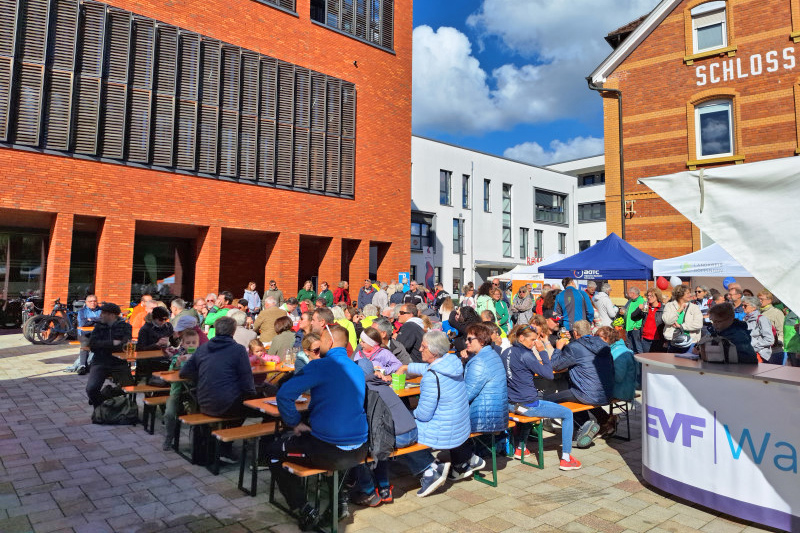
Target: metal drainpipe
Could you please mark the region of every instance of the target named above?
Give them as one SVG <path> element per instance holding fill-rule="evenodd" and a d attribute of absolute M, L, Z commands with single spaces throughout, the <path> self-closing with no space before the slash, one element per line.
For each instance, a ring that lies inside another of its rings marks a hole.
<path fill-rule="evenodd" d="M 624 241 L 626 237 L 625 224 L 625 209 L 624 176 L 623 134 L 622 105 L 622 94 L 621 90 L 604 88 L 596 86 L 592 82 L 591 76 L 585 78 L 590 90 L 596 91 L 601 93 L 606 92 L 617 94 L 618 106 L 619 146 L 620 186 L 620 193 L 621 209 L 620 213 L 621 219 L 621 236 Z"/>

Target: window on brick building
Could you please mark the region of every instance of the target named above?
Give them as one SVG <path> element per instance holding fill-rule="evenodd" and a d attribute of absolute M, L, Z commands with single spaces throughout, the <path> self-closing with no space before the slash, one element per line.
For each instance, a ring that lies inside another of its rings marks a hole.
<path fill-rule="evenodd" d="M 394 0 L 311 0 L 311 19 L 319 23 L 379 47 L 389 50 L 393 50 L 393 8 Z"/>
<path fill-rule="evenodd" d="M 733 139 L 734 129 L 732 107 L 732 101 L 726 99 L 709 101 L 695 107 L 695 127 L 698 158 L 722 157 L 729 156 L 734 153 Z"/>
<path fill-rule="evenodd" d="M 725 1 L 710 1 L 697 6 L 691 10 L 694 53 L 702 52 L 727 46 L 727 32 L 726 5 Z"/>

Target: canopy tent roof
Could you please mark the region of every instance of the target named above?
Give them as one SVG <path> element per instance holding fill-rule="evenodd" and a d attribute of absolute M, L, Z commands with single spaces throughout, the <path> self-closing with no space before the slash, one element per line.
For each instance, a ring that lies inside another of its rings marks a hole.
<path fill-rule="evenodd" d="M 580 280 L 602 279 L 619 280 L 648 280 L 653 278 L 653 263 L 655 258 L 637 249 L 612 232 L 609 236 L 584 251 L 558 262 L 539 268 L 539 272 L 550 278 L 560 278 L 569 277 Z"/>
<path fill-rule="evenodd" d="M 800 164 L 796 156 L 753 163 L 712 168 L 641 179 L 640 182 L 649 187 L 721 246 L 752 275 L 793 310 L 800 310 L 800 295 L 796 282 L 800 261 L 800 240 L 794 236 L 797 217 L 797 199 L 800 195 Z"/>
<path fill-rule="evenodd" d="M 539 273 L 539 267 L 553 263 L 565 259 L 567 256 L 563 254 L 553 254 L 540 262 L 532 265 L 517 265 L 510 271 L 494 276 L 487 278 L 490 280 L 498 279 L 502 281 L 510 281 L 516 279 L 524 279 L 533 276 L 537 276 Z"/>
<path fill-rule="evenodd" d="M 710 246 L 686 255 L 673 258 L 654 261 L 653 266 L 654 276 L 728 277 L 753 277 L 751 273 L 740 264 L 716 242 Z"/>

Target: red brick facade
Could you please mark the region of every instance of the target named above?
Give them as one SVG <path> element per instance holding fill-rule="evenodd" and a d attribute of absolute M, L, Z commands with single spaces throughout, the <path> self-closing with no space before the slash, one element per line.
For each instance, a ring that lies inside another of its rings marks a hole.
<path fill-rule="evenodd" d="M 798 148 L 800 76 L 800 46 L 793 41 L 800 36 L 800 3 L 796 0 L 730 0 L 726 2 L 728 45 L 722 52 L 703 57 L 693 57 L 690 11 L 705 0 L 686 0 L 679 3 L 662 22 L 609 76 L 603 87 L 622 90 L 623 96 L 625 179 L 625 199 L 629 208 L 636 212 L 626 219 L 626 238 L 631 244 L 659 259 L 681 255 L 700 248 L 700 231 L 646 187 L 637 183 L 640 178 L 667 174 L 708 166 L 765 160 L 793 156 Z M 699 162 L 695 148 L 694 106 L 719 97 L 733 98 L 734 156 L 716 162 Z M 619 152 L 617 102 L 610 94 L 604 98 L 608 232 L 620 232 Z"/>
<path fill-rule="evenodd" d="M 194 294 L 181 294 L 187 299 L 226 289 L 239 296 L 247 280 L 238 265 L 254 263 L 265 266 L 257 288 L 263 292 L 267 280 L 275 278 L 288 295 L 297 289 L 302 274 L 316 273 L 333 285 L 348 277 L 357 287 L 368 274 L 370 245 L 382 247 L 378 278 L 389 280 L 408 268 L 409 260 L 412 10 L 410 1 L 394 4 L 394 54 L 332 31 L 310 20 L 310 0 L 296 0 L 297 17 L 253 0 L 211 1 L 190 4 L 149 0 L 113 0 L 108 4 L 355 83 L 357 94 L 355 189 L 354 200 L 297 192 L 8 148 L 0 148 L 0 227 L 31 226 L 51 228 L 47 257 L 45 299 L 48 307 L 57 296 L 66 299 L 70 268 L 70 247 L 76 219 L 97 221 L 98 241 L 95 288 L 101 300 L 125 302 L 130 298 L 134 241 L 137 235 L 183 236 L 195 240 L 195 262 L 184 267 L 194 271 Z M 351 261 L 343 260 L 343 239 L 353 256 Z"/>

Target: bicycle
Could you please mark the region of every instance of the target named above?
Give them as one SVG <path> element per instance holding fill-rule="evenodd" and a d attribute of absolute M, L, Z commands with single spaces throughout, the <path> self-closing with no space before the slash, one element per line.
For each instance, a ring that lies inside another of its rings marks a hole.
<path fill-rule="evenodd" d="M 47 316 L 40 313 L 44 310 L 35 306 L 34 297 L 30 296 L 24 302 L 22 306 L 21 315 L 22 333 L 25 339 L 30 342 L 35 344 L 39 344 L 35 338 L 35 327 Z"/>
<path fill-rule="evenodd" d="M 43 315 L 42 319 L 34 326 L 34 339 L 43 344 L 54 344 L 64 340 L 69 337 L 77 338 L 77 312 L 70 311 L 67 306 L 62 304 L 58 298 L 54 304 L 52 312 L 48 315 Z"/>

